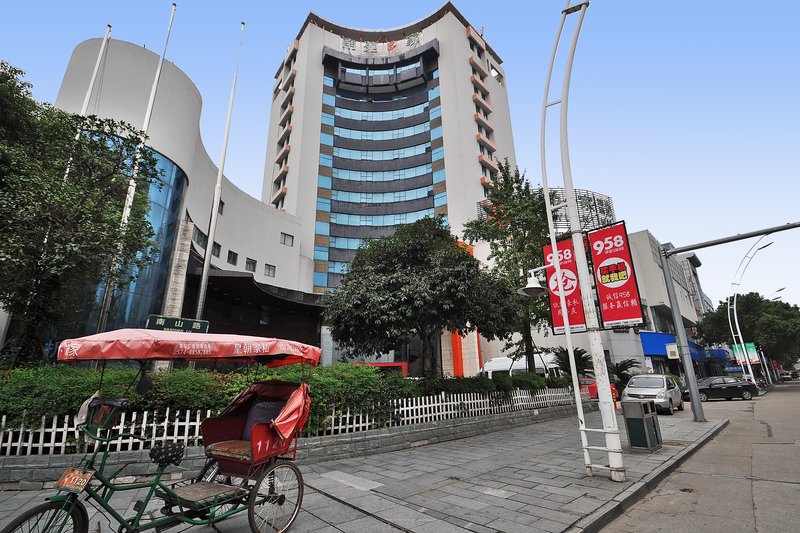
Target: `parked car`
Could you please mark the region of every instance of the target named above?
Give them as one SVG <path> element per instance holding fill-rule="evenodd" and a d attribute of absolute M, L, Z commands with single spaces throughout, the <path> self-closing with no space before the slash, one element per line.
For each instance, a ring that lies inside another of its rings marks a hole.
<path fill-rule="evenodd" d="M 749 400 L 758 395 L 758 389 L 752 382 L 732 377 L 722 376 L 711 377 L 698 382 L 699 397 L 701 401 L 706 401 L 711 398 L 724 398 L 728 400 L 735 398 L 741 398 L 745 400 Z"/>
<path fill-rule="evenodd" d="M 681 390 L 671 376 L 655 374 L 640 374 L 632 377 L 623 391 L 622 396 L 622 400 L 631 399 L 648 399 L 654 401 L 657 409 L 667 414 L 672 415 L 675 407 L 680 411 L 684 411 L 684 401 L 681 395 Z"/>
<path fill-rule="evenodd" d="M 591 400 L 598 400 L 598 393 L 596 381 L 594 378 L 584 377 L 579 377 L 580 388 L 581 391 L 587 390 L 589 394 Z M 610 387 L 613 399 L 615 400 L 619 398 L 617 389 L 613 383 L 610 383 Z"/>
<path fill-rule="evenodd" d="M 781 372 L 780 377 L 781 381 L 792 381 L 792 377 L 790 372 L 786 371 L 782 371 L 784 372 Z"/>
<path fill-rule="evenodd" d="M 691 400 L 690 396 L 689 387 L 688 385 L 684 385 L 681 387 L 682 397 L 684 401 L 689 401 Z M 717 376 L 713 376 L 709 377 L 697 378 L 698 389 L 699 388 L 710 380 L 715 378 Z"/>

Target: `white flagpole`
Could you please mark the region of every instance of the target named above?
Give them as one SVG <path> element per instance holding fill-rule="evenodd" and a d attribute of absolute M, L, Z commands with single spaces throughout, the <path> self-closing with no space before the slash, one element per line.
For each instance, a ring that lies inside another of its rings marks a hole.
<path fill-rule="evenodd" d="M 158 86 L 170 36 L 177 5 L 173 2 L 166 40 L 159 61 L 151 90 L 142 128 L 145 138 L 148 132 Z M 144 138 L 137 149 L 134 159 L 134 165 L 128 188 L 120 225 L 123 235 L 129 219 L 136 190 L 136 180 L 138 176 L 140 155 L 145 143 Z M 107 281 L 99 314 L 97 328 L 98 333 L 105 330 L 113 292 L 112 282 L 113 276 L 112 274 Z M 112 269 L 117 269 L 117 257 L 112 261 Z M 122 242 L 120 242 L 117 256 L 121 252 Z"/>
<path fill-rule="evenodd" d="M 230 95 L 220 164 L 218 170 L 207 236 L 202 274 L 198 296 L 198 300 L 195 318 L 202 319 L 204 308 L 214 240 L 219 207 L 221 198 L 221 187 L 229 137 L 232 113 L 240 60 L 243 43 L 243 34 L 245 27 L 245 22 L 241 22 L 240 42 Z"/>

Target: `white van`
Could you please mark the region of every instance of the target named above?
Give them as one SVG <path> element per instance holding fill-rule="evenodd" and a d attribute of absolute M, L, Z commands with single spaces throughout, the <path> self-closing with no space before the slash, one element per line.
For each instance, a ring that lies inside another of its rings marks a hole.
<path fill-rule="evenodd" d="M 481 370 L 481 374 L 491 379 L 493 375 L 510 375 L 528 372 L 526 361 L 527 360 L 523 357 L 513 362 L 510 357 L 497 357 L 486 362 Z M 545 376 L 546 373 L 545 369 L 538 365 L 541 356 L 536 354 L 536 365 L 535 372 Z M 545 362 L 549 368 L 554 368 L 550 360 L 553 354 L 542 354 Z"/>

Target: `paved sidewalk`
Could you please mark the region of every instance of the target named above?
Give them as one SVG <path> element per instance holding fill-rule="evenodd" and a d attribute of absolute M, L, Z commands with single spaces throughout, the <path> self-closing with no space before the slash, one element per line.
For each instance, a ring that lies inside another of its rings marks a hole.
<path fill-rule="evenodd" d="M 365 457 L 301 466 L 306 484 L 306 492 L 301 511 L 292 532 L 453 532 L 547 532 L 593 530 L 620 512 L 622 501 L 626 508 L 652 488 L 690 454 L 724 427 L 725 421 L 694 423 L 688 410 L 671 416 L 659 416 L 664 442 L 663 448 L 655 453 L 629 451 L 621 417 L 619 423 L 623 436 L 624 458 L 628 480 L 624 483 L 612 483 L 604 472 L 590 478 L 585 473 L 576 420 L 572 417 L 519 427 L 465 439 Z M 0 528 L 25 508 L 39 503 L 48 492 L 0 492 Z M 218 525 L 222 532 L 248 531 L 246 512 Z M 91 523 L 90 532 L 116 531 L 90 509 Z M 122 494 L 117 508 L 131 508 L 138 494 Z M 587 427 L 601 427 L 599 413 L 587 413 Z M 602 452 L 592 452 L 598 462 L 604 462 Z M 192 532 L 211 532 L 210 528 L 195 527 Z"/>

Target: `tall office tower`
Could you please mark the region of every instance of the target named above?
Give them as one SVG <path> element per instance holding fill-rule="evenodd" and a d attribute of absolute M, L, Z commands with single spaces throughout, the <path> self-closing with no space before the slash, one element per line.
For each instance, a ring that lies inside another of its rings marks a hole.
<path fill-rule="evenodd" d="M 464 223 L 478 215 L 477 205 L 491 186 L 497 158 L 515 164 L 510 117 L 501 59 L 450 2 L 434 13 L 412 24 L 389 30 L 360 30 L 330 22 L 313 13 L 308 16 L 275 75 L 262 200 L 303 220 L 304 232 L 299 237 L 301 250 L 314 250 L 313 291 L 320 294 L 337 287 L 361 240 L 391 234 L 397 226 L 428 216 L 443 215 L 456 235 L 462 233 Z"/>

